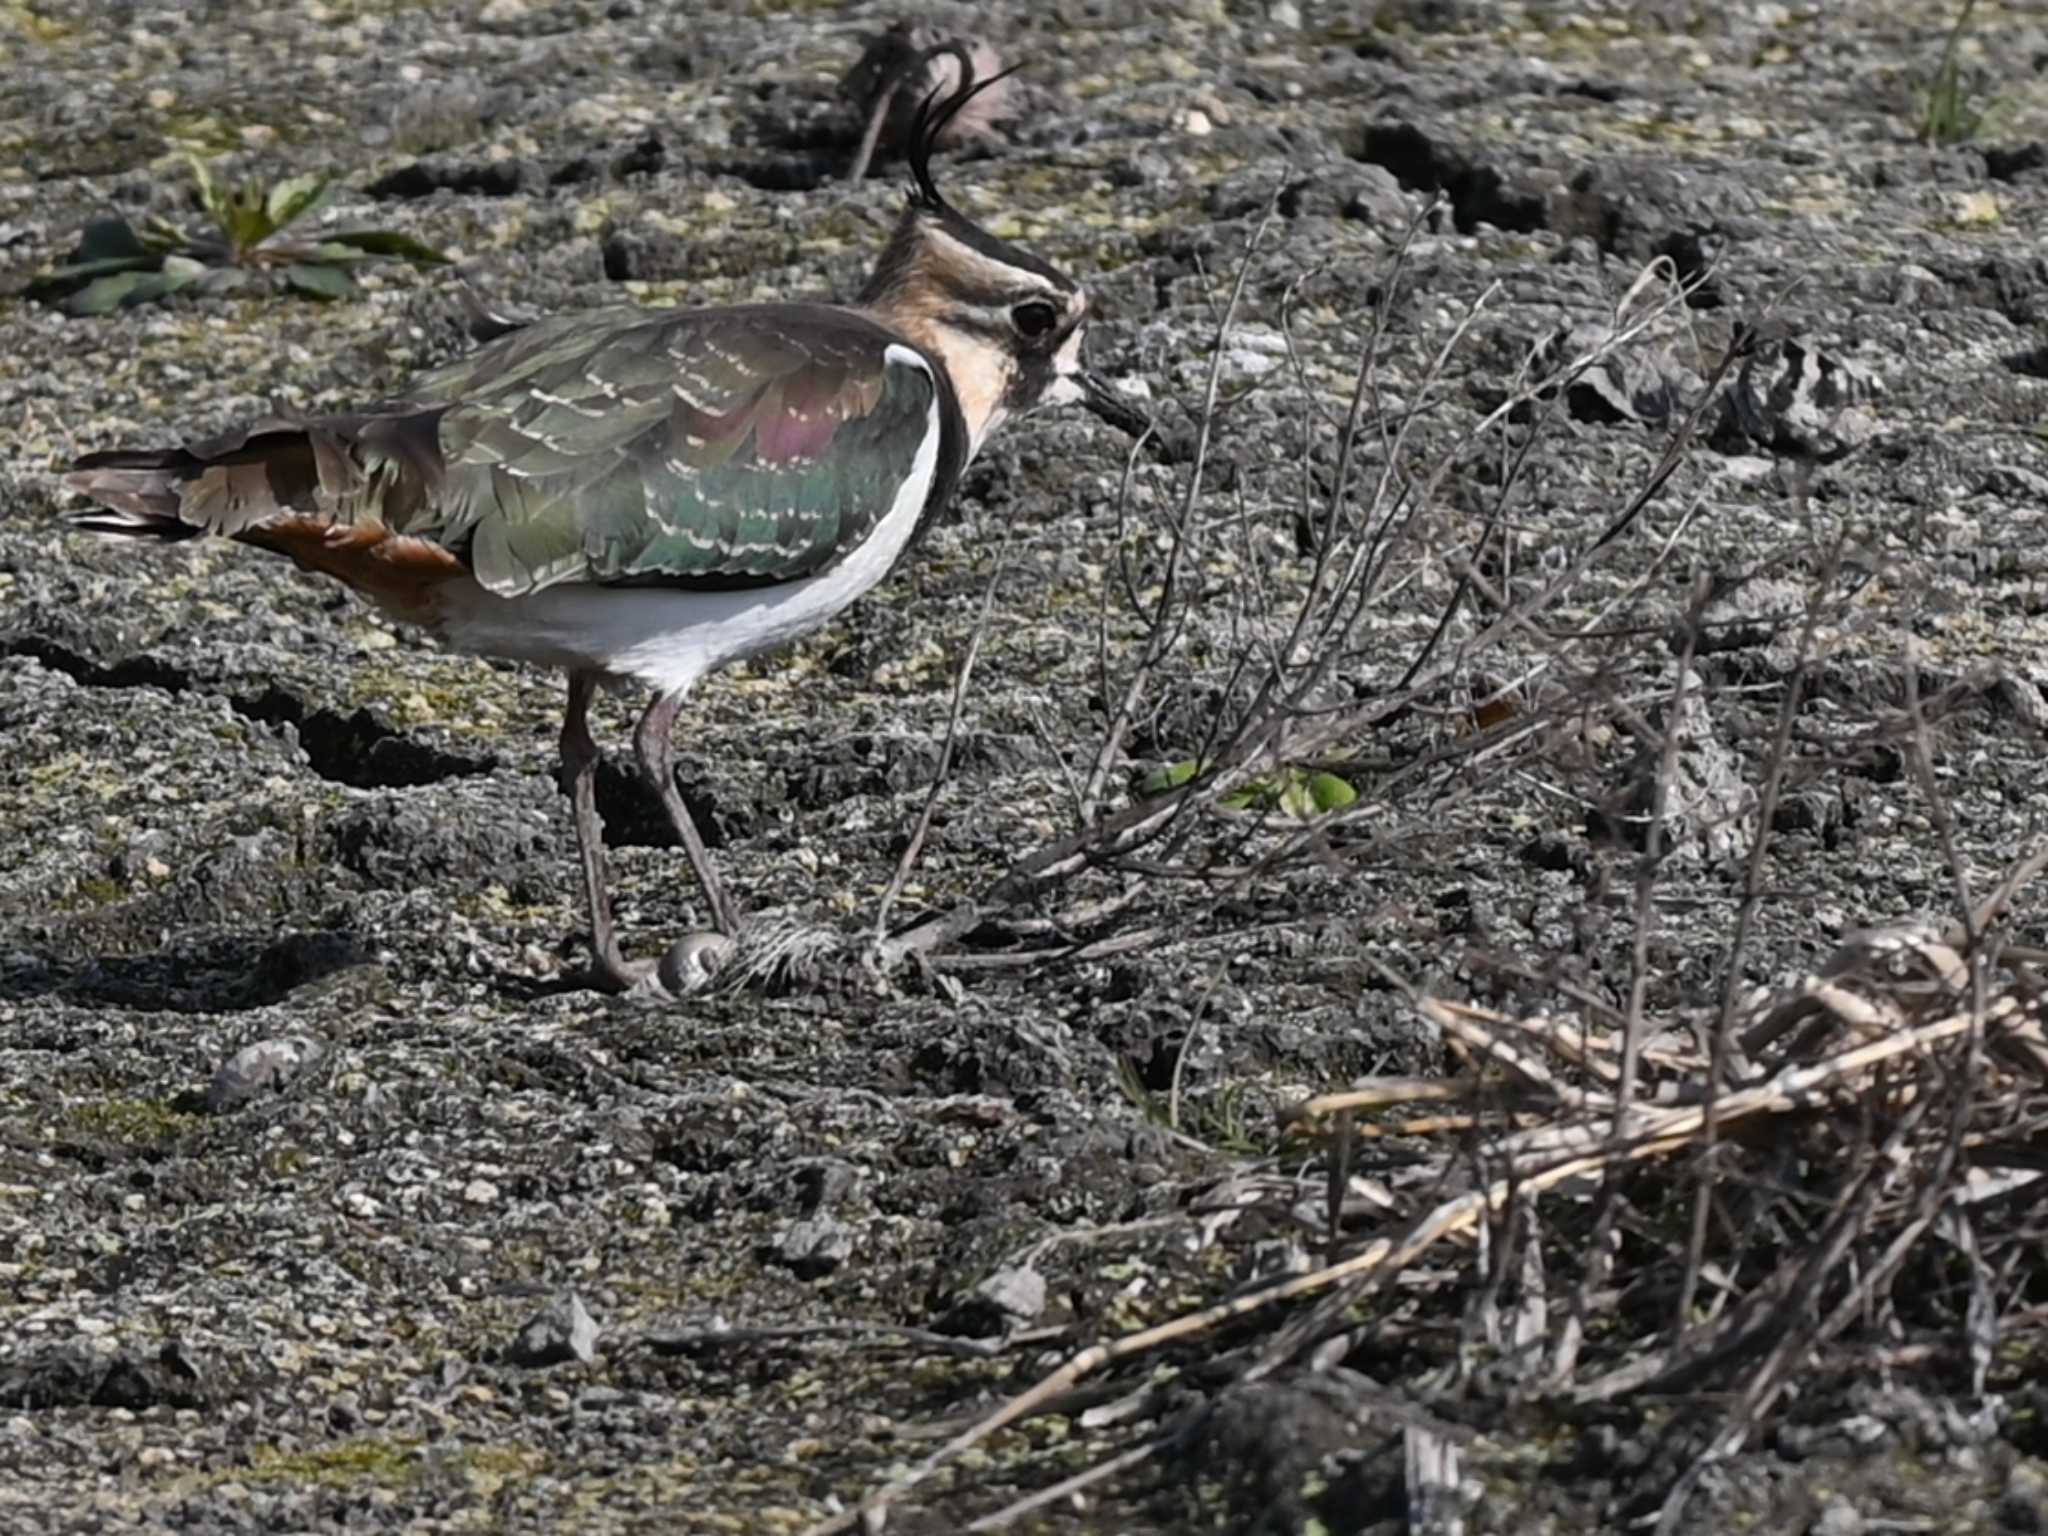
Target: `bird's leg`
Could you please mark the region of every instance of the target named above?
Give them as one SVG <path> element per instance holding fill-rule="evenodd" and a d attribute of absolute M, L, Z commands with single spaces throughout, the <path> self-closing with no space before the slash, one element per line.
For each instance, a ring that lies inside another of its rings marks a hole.
<path fill-rule="evenodd" d="M 707 849 L 677 787 L 674 776 L 672 730 L 687 691 L 677 690 L 657 696 L 642 716 L 635 733 L 635 747 L 644 776 L 661 803 L 692 864 L 717 931 L 729 937 L 738 934 L 738 915 L 725 895 Z"/>
<path fill-rule="evenodd" d="M 607 890 L 603 824 L 596 807 L 595 774 L 601 754 L 589 730 L 587 711 L 599 680 L 595 673 L 578 671 L 570 673 L 568 698 L 560 741 L 561 786 L 571 799 L 590 916 L 595 967 L 600 984 L 610 990 L 627 991 L 653 968 L 652 962 L 628 962 L 620 952 Z"/>
<path fill-rule="evenodd" d="M 882 129 L 893 101 L 902 82 L 902 73 L 890 77 L 882 90 L 876 96 L 868 122 L 847 178 L 851 182 L 858 182 L 864 179 L 878 145 Z"/>

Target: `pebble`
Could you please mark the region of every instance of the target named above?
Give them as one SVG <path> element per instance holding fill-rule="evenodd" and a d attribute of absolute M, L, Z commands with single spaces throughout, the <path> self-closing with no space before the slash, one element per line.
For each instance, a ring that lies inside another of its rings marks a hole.
<path fill-rule="evenodd" d="M 542 1367 L 574 1361 L 587 1363 L 595 1358 L 599 1328 L 574 1290 L 556 1298 L 527 1322 L 505 1353 L 510 1364 L 531 1367 Z"/>
<path fill-rule="evenodd" d="M 243 1048 L 217 1070 L 206 1092 L 206 1107 L 211 1114 L 225 1114 L 264 1094 L 277 1091 L 325 1057 L 326 1041 L 315 1035 L 296 1035 L 261 1040 Z"/>

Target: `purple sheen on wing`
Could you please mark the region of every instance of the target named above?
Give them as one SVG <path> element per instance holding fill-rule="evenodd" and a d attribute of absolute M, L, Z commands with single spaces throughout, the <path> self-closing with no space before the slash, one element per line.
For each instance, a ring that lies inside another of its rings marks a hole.
<path fill-rule="evenodd" d="M 787 412 L 771 411 L 762 413 L 755 423 L 755 448 L 757 461 L 779 465 L 801 460 L 821 459 L 828 450 L 839 423 L 837 413 L 818 411 L 805 420 Z"/>

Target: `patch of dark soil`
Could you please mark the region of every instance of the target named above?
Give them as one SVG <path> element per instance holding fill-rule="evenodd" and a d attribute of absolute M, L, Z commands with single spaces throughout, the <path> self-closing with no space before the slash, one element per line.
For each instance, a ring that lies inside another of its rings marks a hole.
<path fill-rule="evenodd" d="M 604 274 L 612 282 L 688 280 L 699 271 L 704 259 L 702 242 L 688 240 L 670 231 L 652 227 L 639 226 L 611 231 L 602 242 L 601 257 Z"/>
<path fill-rule="evenodd" d="M 0 641 L 0 654 L 27 657 L 49 670 L 65 674 L 84 686 L 110 688 L 155 687 L 171 693 L 181 693 L 195 685 L 187 671 L 147 655 L 129 657 L 108 665 L 50 640 L 17 634 Z"/>
<path fill-rule="evenodd" d="M 552 883 L 539 868 L 560 853 L 565 815 L 538 816 L 525 804 L 509 803 L 496 815 L 487 807 L 476 807 L 471 814 L 450 814 L 450 806 L 391 793 L 349 805 L 320 827 L 321 862 L 332 862 L 379 888 L 402 890 L 451 878 L 476 886 L 489 881 L 506 882 L 516 903 L 546 901 Z"/>
<path fill-rule="evenodd" d="M 1411 122 L 1391 121 L 1366 125 L 1355 153 L 1357 159 L 1389 170 L 1405 188 L 1433 193 L 1441 192 L 1450 199 L 1455 225 L 1462 232 L 1470 232 L 1483 222 L 1504 230 L 1527 232 L 1546 227 L 1547 215 L 1543 197 L 1533 189 L 1518 185 L 1513 176 L 1442 141 L 1441 137 Z"/>
<path fill-rule="evenodd" d="M 1201 1509 L 1229 1508 L 1244 1536 L 1280 1536 L 1310 1528 L 1357 1533 L 1403 1530 L 1409 1510 L 1403 1480 L 1402 1421 L 1372 1413 L 1369 1397 L 1342 1374 L 1290 1373 L 1223 1392 L 1191 1416 L 1169 1459 L 1187 1501 L 1182 1513 L 1193 1517 Z"/>
<path fill-rule="evenodd" d="M 430 157 L 396 169 L 371 183 L 366 190 L 373 197 L 391 199 L 419 199 L 441 191 L 488 198 L 510 197 L 539 188 L 546 179 L 542 167 L 534 160 L 519 158 L 499 160 L 467 160 Z"/>
<path fill-rule="evenodd" d="M 271 937 L 255 934 L 188 937 L 176 946 L 143 953 L 96 955 L 82 962 L 31 953 L 12 955 L 0 969 L 0 999 L 20 1000 L 47 995 L 105 1007 L 185 1013 L 236 1012 L 270 1006 L 331 975 L 363 963 L 367 956 L 355 936 L 336 931 L 315 931 Z M 146 919 L 137 917 L 136 929 L 150 927 Z"/>
<path fill-rule="evenodd" d="M 269 725 L 291 725 L 315 772 L 332 781 L 363 788 L 416 786 L 492 771 L 494 759 L 470 757 L 421 744 L 383 724 L 364 708 L 346 716 L 315 707 L 273 686 L 258 695 L 231 698 L 232 707 L 245 718 Z M 43 638 L 16 635 L 0 641 L 0 655 L 24 656 L 87 687 L 114 689 L 152 687 L 175 694 L 204 689 L 209 686 L 185 669 L 150 656 L 134 656 L 109 664 Z"/>
<path fill-rule="evenodd" d="M 489 773 L 496 765 L 495 759 L 454 753 L 419 742 L 385 725 L 363 707 L 344 717 L 325 708 L 308 709 L 301 699 L 272 687 L 258 696 L 232 700 L 238 714 L 268 724 L 292 725 L 314 771 L 327 779 L 359 788 L 395 788 L 428 785 L 448 779 Z"/>
<path fill-rule="evenodd" d="M 800 193 L 812 191 L 844 174 L 844 160 L 836 156 L 794 156 L 715 163 L 711 168 L 717 174 L 733 177 L 758 190 L 773 193 Z"/>
<path fill-rule="evenodd" d="M 52 1345 L 28 1351 L 0 1366 L 0 1407 L 38 1413 L 80 1408 L 121 1409 L 133 1413 L 159 1408 L 194 1411 L 208 1403 L 200 1369 L 177 1340 L 166 1342 L 153 1359 L 119 1351 L 110 1357 L 84 1346 Z"/>
<path fill-rule="evenodd" d="M 995 1094 L 1011 1096 L 1066 1086 L 1072 1064 L 1050 1055 L 1041 1044 L 991 1032 L 983 1035 L 931 1039 L 914 1051 L 909 1062 L 910 1076 L 927 1091 L 943 1094 Z"/>
<path fill-rule="evenodd" d="M 678 848 L 681 842 L 660 803 L 634 764 L 606 758 L 599 764 L 596 774 L 596 798 L 607 847 Z M 680 783 L 678 787 L 691 817 L 708 848 L 717 849 L 750 836 L 756 823 L 746 810 L 723 805 L 704 788 Z"/>
<path fill-rule="evenodd" d="M 259 823 L 246 829 L 232 828 L 212 851 L 163 887 L 98 907 L 50 915 L 39 927 L 63 953 L 154 947 L 166 928 L 228 928 L 246 924 L 268 932 L 316 900 L 323 883 L 321 872 L 309 865 L 293 829 Z M 115 855 L 109 872 L 126 875 L 130 857 L 125 853 Z"/>

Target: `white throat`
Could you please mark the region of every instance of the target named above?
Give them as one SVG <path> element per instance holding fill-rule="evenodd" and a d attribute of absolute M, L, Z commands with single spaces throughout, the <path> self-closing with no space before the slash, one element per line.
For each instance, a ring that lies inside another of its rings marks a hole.
<path fill-rule="evenodd" d="M 985 441 L 1011 414 L 1005 402 L 1014 366 L 1009 356 L 980 336 L 930 316 L 908 315 L 891 317 L 894 323 L 945 364 L 967 432 L 967 461 L 973 461 Z"/>

